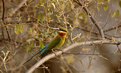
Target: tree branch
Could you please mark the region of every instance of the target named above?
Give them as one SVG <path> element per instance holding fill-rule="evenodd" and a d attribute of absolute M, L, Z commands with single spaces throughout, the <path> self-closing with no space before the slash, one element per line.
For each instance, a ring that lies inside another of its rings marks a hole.
<path fill-rule="evenodd" d="M 2 0 L 3 7 L 2 14 L 2 20 L 4 23 L 4 19 L 5 11 L 5 4 L 4 0 Z"/>
<path fill-rule="evenodd" d="M 4 31 L 3 33 L 4 29 L 3 30 L 4 19 L 5 9 L 5 5 L 4 0 L 2 0 L 2 6 L 3 4 L 2 13 L 2 22 L 1 26 L 3 39 L 4 39 Z"/>
<path fill-rule="evenodd" d="M 66 52 L 78 46 L 86 45 L 97 44 L 119 44 L 117 43 L 121 44 L 121 41 L 117 41 L 107 40 L 98 40 L 94 41 L 90 41 L 78 43 L 75 43 L 71 45 L 66 48 L 65 47 L 62 51 L 58 51 L 54 53 L 48 55 L 44 57 L 34 65 L 25 73 L 31 73 L 37 68 L 44 63 L 50 59 L 55 58 L 57 56 L 62 55 L 62 53 Z"/>
<path fill-rule="evenodd" d="M 2 28 L 1 26 L 2 30 L 3 40 L 4 38 L 4 27 L 5 27 L 5 29 L 6 29 L 9 41 L 11 41 L 11 38 L 9 33 L 8 30 L 7 26 L 5 26 L 3 25 L 5 24 L 4 20 L 5 16 L 5 4 L 4 0 L 2 0 L 3 7 L 2 18 Z"/>
<path fill-rule="evenodd" d="M 24 4 L 25 2 L 26 4 L 27 0 L 23 0 L 14 10 L 10 16 L 10 17 L 14 15 L 13 14 L 17 13 L 15 12 L 18 11 Z"/>
<path fill-rule="evenodd" d="M 76 1 L 76 0 L 73 1 L 75 2 L 79 5 L 83 7 L 84 11 L 88 14 L 86 15 L 89 15 L 89 17 L 91 20 L 94 25 L 95 23 L 95 25 L 99 31 L 100 34 L 103 40 L 105 38 L 104 35 L 103 29 L 98 25 L 100 24 L 97 24 L 96 20 L 92 15 L 90 11 L 88 10 L 86 6 L 83 6 L 83 2 L 82 2 L 79 0 Z"/>

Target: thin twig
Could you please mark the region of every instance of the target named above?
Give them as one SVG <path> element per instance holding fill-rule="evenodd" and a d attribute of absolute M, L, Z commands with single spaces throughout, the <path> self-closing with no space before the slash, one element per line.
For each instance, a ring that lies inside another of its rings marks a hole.
<path fill-rule="evenodd" d="M 3 7 L 2 16 L 2 20 L 4 23 L 4 19 L 5 11 L 5 4 L 4 0 L 2 0 Z"/>
<path fill-rule="evenodd" d="M 5 26 L 5 30 L 6 29 L 9 41 L 11 41 L 11 39 L 7 26 Z"/>
<path fill-rule="evenodd" d="M 71 30 L 70 31 L 70 39 L 71 43 L 73 43 L 72 36 L 73 34 L 72 33 L 73 29 L 71 25 L 70 26 Z"/>
<path fill-rule="evenodd" d="M 121 48 L 120 50 L 119 44 L 117 44 L 117 48 L 120 53 L 121 53 Z"/>
<path fill-rule="evenodd" d="M 75 43 L 66 48 L 65 47 L 62 51 L 58 51 L 54 53 L 48 55 L 44 57 L 30 68 L 26 73 L 32 73 L 34 70 L 47 61 L 60 55 L 63 53 L 64 53 L 78 46 L 86 45 L 97 44 L 115 44 L 120 43 L 121 45 L 121 42 L 117 41 L 119 42 L 116 41 L 106 40 L 98 40 L 94 41 L 90 41 L 78 43 Z M 55 56 L 55 54 L 56 54 L 56 55 Z"/>
<path fill-rule="evenodd" d="M 94 25 L 95 23 L 95 25 L 99 31 L 99 32 L 101 36 L 103 40 L 104 38 L 104 34 L 103 29 L 98 25 L 100 24 L 97 24 L 96 20 L 92 15 L 90 11 L 88 10 L 86 6 L 83 6 L 83 2 L 79 1 L 81 0 L 76 1 L 74 0 L 74 2 L 75 2 L 79 5 L 83 7 L 84 11 L 88 14 L 86 15 L 89 15 L 89 17 L 93 23 Z"/>
<path fill-rule="evenodd" d="M 4 19 L 5 7 L 4 0 L 2 0 L 3 9 L 2 7 L 3 11 L 2 9 L 2 26 L 1 24 L 2 28 L 1 26 L 2 31 L 2 35 L 4 40 L 4 31 L 3 33 L 4 28 L 3 30 Z"/>
<path fill-rule="evenodd" d="M 23 0 L 13 11 L 10 15 L 11 18 L 23 5 L 27 2 L 27 0 Z"/>
<path fill-rule="evenodd" d="M 103 31 L 106 32 L 107 32 L 117 28 L 121 28 L 121 25 L 119 25 L 114 27 L 113 27 L 106 30 Z M 120 22 L 120 24 L 121 24 L 121 23 Z"/>
<path fill-rule="evenodd" d="M 1 29 L 2 27 L 2 32 L 3 38 L 4 40 L 4 31 L 3 33 L 4 28 L 3 30 L 4 26 L 2 26 L 6 23 L 4 22 L 5 10 L 5 4 L 4 0 L 2 0 L 3 7 L 2 20 L 2 25 Z M 6 29 L 9 41 L 11 41 L 11 38 L 7 28 L 7 26 L 5 26 L 5 30 Z"/>

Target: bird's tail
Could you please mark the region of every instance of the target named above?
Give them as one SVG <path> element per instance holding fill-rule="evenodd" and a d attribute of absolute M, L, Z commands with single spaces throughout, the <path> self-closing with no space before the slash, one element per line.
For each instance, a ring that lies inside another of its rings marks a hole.
<path fill-rule="evenodd" d="M 47 44 L 46 46 L 42 48 L 39 52 L 34 55 L 24 63 L 24 64 L 28 62 L 32 59 L 34 59 L 32 58 L 39 54 L 43 54 L 47 49 Z"/>

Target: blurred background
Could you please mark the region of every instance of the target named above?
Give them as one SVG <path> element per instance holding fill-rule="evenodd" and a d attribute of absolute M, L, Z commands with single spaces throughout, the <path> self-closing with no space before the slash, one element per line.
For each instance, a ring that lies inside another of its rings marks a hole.
<path fill-rule="evenodd" d="M 68 31 L 65 44 L 60 48 L 62 49 L 76 42 L 81 42 L 93 40 L 100 40 L 101 38 L 98 29 L 90 19 L 90 16 L 83 9 L 85 6 L 91 14 L 95 19 L 97 23 L 100 27 L 101 26 L 104 32 L 105 38 L 110 40 L 117 41 L 121 41 L 121 0 L 80 0 L 83 4 L 81 7 L 78 3 L 79 0 L 0 0 L 0 73 L 24 73 L 32 66 L 38 61 L 42 59 L 39 56 L 33 59 L 29 62 L 27 64 L 23 65 L 23 63 L 27 60 L 34 54 L 38 52 L 42 47 L 48 43 L 57 35 L 57 31 L 56 28 L 63 27 L 67 27 Z M 83 46 L 77 47 L 72 50 L 57 57 L 48 61 L 34 71 L 34 73 L 120 73 L 121 67 L 121 59 L 120 61 L 121 55 L 121 45 L 119 44 L 104 44 L 98 45 L 92 44 L 88 46 Z"/>

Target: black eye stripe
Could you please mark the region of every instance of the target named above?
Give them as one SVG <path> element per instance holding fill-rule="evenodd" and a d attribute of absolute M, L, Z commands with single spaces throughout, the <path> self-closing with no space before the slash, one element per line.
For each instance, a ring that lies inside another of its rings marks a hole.
<path fill-rule="evenodd" d="M 58 30 L 62 31 L 67 32 L 66 30 L 60 29 Z"/>

